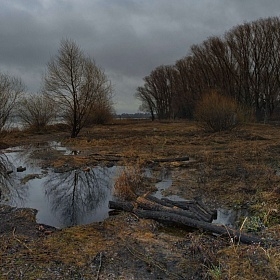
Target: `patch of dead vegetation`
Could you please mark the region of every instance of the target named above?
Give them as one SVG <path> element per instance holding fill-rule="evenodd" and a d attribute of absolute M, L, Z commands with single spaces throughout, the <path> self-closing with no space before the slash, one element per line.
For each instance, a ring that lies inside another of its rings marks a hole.
<path fill-rule="evenodd" d="M 131 214 L 125 213 L 112 217 L 101 223 L 64 229 L 47 236 L 38 232 L 35 221 L 27 219 L 24 213 L 18 213 L 18 219 L 12 220 L 8 232 L 1 231 L 0 254 L 1 269 L 0 279 L 98 279 L 174 279 L 279 279 L 280 248 L 278 244 L 268 246 L 232 244 L 228 238 L 215 237 L 185 228 L 176 228 L 141 219 Z M 61 141 L 70 148 L 81 151 L 80 154 L 68 156 L 57 154 L 51 161 L 52 166 L 92 166 L 111 161 L 113 157 L 119 159 L 113 163 L 135 166 L 141 160 L 141 168 L 147 163 L 155 170 L 159 170 L 163 167 L 172 170 L 172 185 L 164 194 L 176 194 L 189 200 L 199 195 L 207 205 L 215 207 L 220 206 L 237 207 L 244 206 L 249 207 L 253 215 L 264 227 L 255 229 L 254 233 L 272 240 L 279 240 L 280 204 L 279 178 L 280 155 L 280 132 L 279 127 L 259 124 L 245 125 L 238 130 L 210 134 L 197 128 L 193 122 L 179 122 L 119 121 L 114 124 L 90 128 L 82 131 L 80 136 L 75 139 L 68 138 L 66 132 L 54 131 L 50 134 L 34 135 L 30 132 L 18 132 L 14 135 L 6 135 L 3 142 L 13 145 L 51 140 Z M 154 159 L 189 156 L 191 160 L 188 164 L 182 165 L 167 162 L 163 163 L 151 161 Z M 143 182 L 125 174 L 119 179 L 129 185 L 131 181 Z M 253 221 L 246 221 L 251 224 L 247 228 L 254 229 Z M 32 226 L 28 227 L 24 221 L 28 221 Z M 21 230 L 27 227 L 28 231 Z"/>

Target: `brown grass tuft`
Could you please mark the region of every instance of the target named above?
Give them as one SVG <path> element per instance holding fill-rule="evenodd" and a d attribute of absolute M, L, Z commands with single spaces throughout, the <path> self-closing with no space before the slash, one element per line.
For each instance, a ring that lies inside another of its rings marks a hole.
<path fill-rule="evenodd" d="M 133 166 L 129 165 L 128 165 L 123 169 L 120 175 L 117 179 L 114 186 L 114 194 L 118 197 L 124 200 L 133 200 L 137 198 L 137 194 L 145 185 L 145 180 L 143 170 L 139 161 Z"/>

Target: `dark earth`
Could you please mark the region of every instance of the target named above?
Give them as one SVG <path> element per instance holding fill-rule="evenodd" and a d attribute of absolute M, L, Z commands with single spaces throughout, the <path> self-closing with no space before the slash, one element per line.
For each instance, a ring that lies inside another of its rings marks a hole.
<path fill-rule="evenodd" d="M 151 220 L 141 219 L 132 213 L 119 212 L 102 222 L 59 229 L 36 223 L 36 209 L 17 209 L 1 204 L 0 209 L 0 279 L 271 279 L 280 279 L 280 247 L 277 242 L 265 245 L 233 243 L 229 237 L 216 236 L 196 229 L 161 223 Z M 197 195 L 211 208 L 225 207 L 223 208 L 247 207 L 250 215 L 241 219 L 239 225 L 245 231 L 271 241 L 276 241 L 280 239 L 279 212 L 280 191 L 278 169 L 280 162 L 280 131 L 277 125 L 249 125 L 230 132 L 210 133 L 203 131 L 193 123 L 184 122 L 164 123 L 144 121 L 146 122 L 120 122 L 104 126 L 99 126 L 82 131 L 81 135 L 75 139 L 69 139 L 67 130 L 54 128 L 39 134 L 29 131 L 19 131 L 7 134 L 1 141 L 1 148 L 50 141 L 60 141 L 69 148 L 80 152 L 69 157 L 57 153 L 37 156 L 43 159 L 42 165 L 57 168 L 72 166 L 80 168 L 102 164 L 142 164 L 157 169 L 164 167 L 171 169 L 173 182 L 171 187 L 165 191 L 165 195 L 175 194 L 190 200 Z M 188 164 L 177 162 L 156 163 L 155 159 L 188 156 L 192 159 Z"/>

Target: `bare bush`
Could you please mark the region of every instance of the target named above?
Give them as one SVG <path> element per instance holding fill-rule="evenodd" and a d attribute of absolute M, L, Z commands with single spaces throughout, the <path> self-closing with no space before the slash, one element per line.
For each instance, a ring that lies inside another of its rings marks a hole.
<path fill-rule="evenodd" d="M 24 86 L 22 82 L 19 78 L 12 77 L 8 75 L 0 73 L 0 131 L 1 133 L 3 129 L 7 124 L 7 123 L 11 117 L 14 109 L 20 96 L 23 92 L 25 87 Z"/>
<path fill-rule="evenodd" d="M 212 91 L 208 94 L 205 94 L 202 98 L 198 104 L 196 108 L 195 117 L 196 119 L 204 129 L 214 131 L 214 132 L 221 131 L 230 130 L 237 126 L 238 122 L 238 108 L 237 104 L 234 99 L 230 97 L 221 95 L 216 91 Z"/>
<path fill-rule="evenodd" d="M 33 94 L 24 97 L 21 101 L 20 107 L 18 113 L 19 117 L 23 124 L 29 128 L 36 129 L 34 130 L 39 131 L 43 129 L 49 124 L 53 121 L 56 115 L 55 105 L 52 101 L 41 94 Z"/>
<path fill-rule="evenodd" d="M 87 120 L 86 125 L 89 126 L 96 124 L 104 124 L 110 122 L 113 118 L 114 113 L 115 113 L 113 108 L 111 98 L 108 96 L 102 96 L 102 95 L 97 98 L 95 103 L 93 106 L 92 110 L 89 112 Z"/>

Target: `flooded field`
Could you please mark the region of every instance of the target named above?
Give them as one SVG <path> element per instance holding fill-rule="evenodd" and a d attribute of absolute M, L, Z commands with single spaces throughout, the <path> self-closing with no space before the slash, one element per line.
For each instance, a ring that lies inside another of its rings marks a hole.
<path fill-rule="evenodd" d="M 1 157 L 3 166 L 2 171 L 7 173 L 2 176 L 2 184 L 4 187 L 2 191 L 2 202 L 11 206 L 26 208 L 33 208 L 38 210 L 37 218 L 37 222 L 60 228 L 74 225 L 85 224 L 92 222 L 104 220 L 108 215 L 108 202 L 112 197 L 112 191 L 114 180 L 118 173 L 118 168 L 116 166 L 108 168 L 106 167 L 96 167 L 83 170 L 71 168 L 66 166 L 62 169 L 44 168 L 40 167 L 40 160 L 33 158 L 32 155 L 40 150 L 47 149 L 51 153 L 54 148 L 62 153 L 71 155 L 72 152 L 61 146 L 56 143 L 49 143 L 49 145 L 28 148 L 19 147 L 7 150 Z"/>
<path fill-rule="evenodd" d="M 1 179 L 2 189 L 0 202 L 5 204 L 20 208 L 32 208 L 38 210 L 36 218 L 38 223 L 45 224 L 59 228 L 102 221 L 109 216 L 108 202 L 113 199 L 113 190 L 115 181 L 117 177 L 123 169 L 122 165 L 109 167 L 101 166 L 82 168 L 74 168 L 66 165 L 59 168 L 42 167 L 41 160 L 37 158 L 41 155 L 45 156 L 56 151 L 68 156 L 75 155 L 80 151 L 74 151 L 62 146 L 57 142 L 49 142 L 35 146 L 23 147 L 14 147 L 2 151 L 1 160 Z M 156 185 L 158 189 L 155 195 L 158 197 L 162 196 L 161 192 L 172 184 L 171 172 L 164 169 L 159 173 Z M 148 177 L 154 177 L 152 170 L 146 170 L 144 174 Z"/>
<path fill-rule="evenodd" d="M 1 211 L 0 224 L 1 237 L 0 247 L 1 273 L 11 279 L 25 278 L 66 279 L 86 279 L 97 278 L 96 269 L 100 268 L 100 279 L 108 279 L 113 272 L 116 277 L 111 279 L 133 278 L 138 279 L 219 279 L 245 278 L 250 279 L 279 279 L 279 228 L 279 154 L 279 126 L 250 125 L 230 132 L 211 134 L 196 127 L 195 123 L 183 122 L 141 122 L 137 121 L 98 126 L 82 132 L 78 139 L 70 139 L 67 131 L 52 127 L 43 134 L 21 131 L 6 135 L 1 144 L 2 150 L 10 146 L 0 158 Z M 138 163 L 141 168 L 149 167 L 142 172 L 145 176 L 144 187 L 156 186 L 155 196 L 160 198 L 167 197 L 174 200 L 191 200 L 198 197 L 211 209 L 217 209 L 217 219 L 212 222 L 223 223 L 228 228 L 242 229 L 243 233 L 258 237 L 268 242 L 266 245 L 233 243 L 227 234 L 221 236 L 199 230 L 167 225 L 150 219 L 143 219 L 134 214 L 123 212 L 108 217 L 108 200 L 114 200 L 113 191 L 114 183 L 119 177 L 121 167 L 138 168 Z M 64 229 L 56 231 L 47 227 L 40 228 L 36 222 L 51 224 Z M 38 210 L 37 216 L 31 209 L 13 209 L 3 203 L 20 207 L 32 207 Z M 186 158 L 194 159 L 188 162 L 165 161 L 161 159 Z M 83 224 L 78 226 L 68 225 Z"/>

